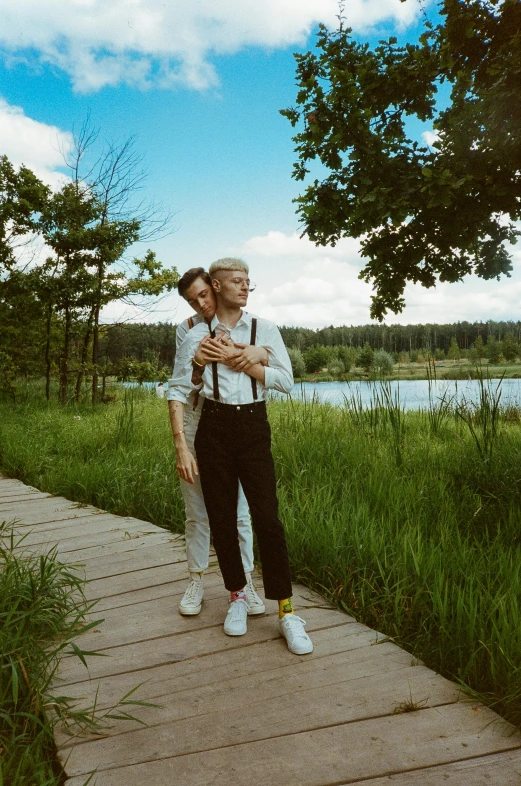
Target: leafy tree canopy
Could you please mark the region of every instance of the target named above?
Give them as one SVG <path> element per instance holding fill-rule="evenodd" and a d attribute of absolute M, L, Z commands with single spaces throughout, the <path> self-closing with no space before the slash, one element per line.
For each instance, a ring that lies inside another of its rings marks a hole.
<path fill-rule="evenodd" d="M 15 246 L 27 235 L 35 230 L 39 217 L 48 197 L 49 189 L 36 177 L 32 171 L 23 166 L 16 171 L 9 160 L 5 155 L 0 155 L 0 275 L 5 275 L 5 271 L 11 269 L 16 261 L 14 250 Z"/>
<path fill-rule="evenodd" d="M 315 179 L 296 200 L 306 235 L 318 245 L 335 244 L 342 236 L 361 237 L 361 251 L 366 263 L 359 276 L 375 286 L 370 316 L 381 320 L 389 309 L 398 313 L 406 305 L 402 294 L 408 280 L 431 288 L 438 280 L 453 282 L 472 272 L 488 280 L 510 272 L 511 264 L 506 243 L 514 243 L 520 232 L 513 223 L 521 218 L 521 7 L 519 0 L 443 0 L 438 4 L 442 22 L 436 26 L 427 22 L 418 43 L 402 45 L 393 37 L 372 49 L 367 44 L 354 41 L 340 14 L 340 27 L 335 32 L 319 27 L 315 51 L 296 55 L 298 84 L 297 107 L 281 111 L 295 127 L 303 119 L 305 127 L 294 136 L 298 157 L 293 174 L 298 181 L 307 178 L 309 162 L 316 159 L 329 171 L 324 180 Z M 432 146 L 412 140 L 407 129 L 410 118 L 426 123 L 438 134 Z M 450 90 L 450 101 L 445 109 L 436 98 L 441 85 Z"/>

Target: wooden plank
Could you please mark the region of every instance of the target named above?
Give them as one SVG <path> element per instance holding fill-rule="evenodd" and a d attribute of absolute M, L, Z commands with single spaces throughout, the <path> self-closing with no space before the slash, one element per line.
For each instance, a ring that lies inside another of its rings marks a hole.
<path fill-rule="evenodd" d="M 189 576 L 186 565 L 181 562 L 172 562 L 171 564 L 167 564 L 121 574 L 121 576 L 114 575 L 89 581 L 85 588 L 85 594 L 90 599 L 98 599 L 110 601 L 111 596 L 117 602 L 117 596 L 133 595 L 136 591 L 136 586 L 140 589 L 146 589 L 160 586 L 166 582 L 188 580 Z M 205 574 L 205 587 L 207 578 L 211 578 L 217 571 L 216 567 Z M 176 545 L 175 549 L 176 553 L 182 553 L 182 548 Z"/>
<path fill-rule="evenodd" d="M 55 509 L 53 507 L 42 510 L 37 510 L 28 511 L 17 508 L 12 517 L 16 520 L 16 526 L 21 532 L 25 528 L 32 528 L 47 523 L 59 522 L 63 520 L 71 521 L 89 516 L 106 515 L 104 511 L 97 509 L 88 510 L 69 504 L 69 506 L 62 506 Z"/>
<path fill-rule="evenodd" d="M 186 746 L 194 746 L 191 750 L 199 750 L 284 734 L 391 713 L 400 704 L 413 698 L 421 708 L 458 701 L 461 694 L 454 685 L 423 666 L 411 666 L 411 657 L 392 644 L 387 643 L 378 647 L 367 646 L 320 657 L 288 661 L 276 668 L 270 663 L 269 648 L 265 649 L 264 669 L 260 671 L 257 665 L 254 675 L 250 674 L 249 659 L 230 676 L 224 668 L 214 670 L 212 660 L 207 663 L 209 675 L 199 675 L 205 681 L 197 687 L 192 684 L 183 689 L 164 682 L 161 693 L 147 683 L 139 689 L 139 697 L 159 703 L 161 708 L 143 708 L 137 711 L 138 717 L 151 728 L 198 716 L 196 729 L 177 723 L 174 735 L 183 750 L 170 748 L 163 757 L 190 752 Z M 107 737 L 148 730 L 137 728 L 135 722 L 121 722 L 105 733 Z M 234 716 L 233 731 L 226 727 L 221 732 L 208 734 L 208 729 L 218 725 L 223 708 Z M 147 748 L 146 736 L 135 737 L 135 744 L 143 750 Z M 169 733 L 162 729 L 161 734 L 167 739 Z M 271 652 L 279 649 L 271 643 Z M 180 741 L 186 731 L 185 742 Z"/>
<path fill-rule="evenodd" d="M 249 684 L 259 674 L 267 673 L 273 675 L 288 666 L 299 671 L 303 667 L 307 670 L 311 662 L 317 665 L 312 668 L 322 669 L 326 659 L 341 653 L 346 660 L 346 668 L 351 668 L 350 664 L 364 661 L 369 664 L 376 659 L 392 657 L 403 665 L 411 665 L 411 656 L 388 641 L 372 647 L 375 641 L 374 633 L 357 622 L 330 629 L 315 630 L 313 634 L 314 650 L 312 661 L 307 657 L 296 658 L 283 646 L 274 646 L 272 641 L 258 643 L 245 649 L 239 648 L 230 650 L 202 652 L 194 657 L 131 672 L 111 675 L 109 679 L 89 680 L 85 669 L 78 673 L 83 681 L 69 684 L 63 689 L 69 696 L 85 699 L 85 706 L 92 704 L 96 696 L 100 707 L 113 706 L 121 697 L 140 684 L 136 698 L 164 700 L 168 696 L 193 691 L 219 683 L 226 686 L 230 680 L 240 676 L 247 677 Z M 387 669 L 386 660 L 382 660 L 383 671 Z"/>
<path fill-rule="evenodd" d="M 148 534 L 143 535 L 137 527 L 133 528 L 129 525 L 129 529 L 120 529 L 115 527 L 110 530 L 97 533 L 87 534 L 83 534 L 79 533 L 75 536 L 61 538 L 56 544 L 59 555 L 65 555 L 69 552 L 78 552 L 89 547 L 141 539 L 144 537 L 149 537 L 157 534 L 152 531 Z M 52 538 L 46 538 L 37 543 L 33 544 L 34 551 L 37 551 L 48 547 L 53 544 Z M 165 532 L 165 537 L 169 539 L 169 533 Z"/>
<path fill-rule="evenodd" d="M 5 515 L 7 508 L 12 515 L 23 522 L 43 521 L 51 521 L 50 515 L 64 511 L 72 512 L 81 510 L 81 516 L 90 512 L 95 513 L 99 513 L 99 509 L 90 506 L 80 507 L 75 503 L 60 497 L 49 496 L 29 501 L 20 502 L 15 505 L 0 506 L 0 518 Z"/>
<path fill-rule="evenodd" d="M 348 783 L 354 786 L 519 786 L 521 782 L 521 750 L 517 750 L 476 758 L 430 768 L 395 774 L 381 778 L 353 782 L 346 782 L 341 786 L 348 786 Z"/>
<path fill-rule="evenodd" d="M 31 505 L 45 499 L 51 499 L 52 495 L 42 492 L 23 492 L 4 498 L 0 501 L 0 512 L 10 511 L 12 507 L 18 503 L 30 504 Z"/>
<path fill-rule="evenodd" d="M 104 650 L 109 648 L 160 637 L 216 625 L 222 626 L 229 606 L 229 598 L 224 589 L 218 597 L 208 599 L 199 615 L 184 617 L 179 614 L 177 608 L 180 596 L 158 599 L 125 608 L 124 613 L 112 612 L 107 614 L 107 625 L 100 625 L 98 633 L 90 632 L 85 635 L 89 638 L 88 649 Z M 323 609 L 321 617 L 322 628 L 345 623 L 341 612 Z M 252 631 L 261 618 L 250 617 L 249 627 Z M 278 615 L 270 623 L 278 636 Z M 79 637 L 78 644 L 83 645 L 83 637 Z M 272 610 L 276 610 L 275 603 Z"/>
<path fill-rule="evenodd" d="M 80 563 L 87 567 L 89 579 L 106 578 L 140 570 L 145 568 L 163 565 L 182 561 L 186 562 L 186 550 L 180 545 L 179 537 L 166 531 L 162 531 L 157 534 L 152 534 L 139 538 L 126 538 L 67 552 L 64 558 L 69 562 Z"/>
<path fill-rule="evenodd" d="M 63 532 L 74 527 L 88 531 L 94 523 L 107 522 L 114 522 L 115 517 L 111 514 L 100 510 L 98 514 L 74 515 L 68 517 L 64 516 L 62 519 L 45 522 L 36 522 L 25 524 L 26 523 L 17 522 L 16 528 L 20 535 L 27 536 L 31 533 L 37 533 L 37 534 L 53 532 L 55 533 L 56 540 L 59 540 Z"/>
<path fill-rule="evenodd" d="M 4 475 L 0 475 L 0 488 L 20 487 L 21 486 L 29 488 L 33 488 L 32 487 L 15 478 L 10 478 Z"/>
<path fill-rule="evenodd" d="M 42 544 L 57 543 L 60 551 L 67 550 L 61 547 L 73 540 L 90 543 L 98 539 L 98 535 L 103 535 L 111 533 L 118 537 L 127 537 L 127 533 L 135 537 L 139 535 L 156 534 L 166 531 L 145 522 L 138 522 L 132 519 L 119 519 L 109 514 L 90 518 L 86 524 L 83 518 L 80 526 L 74 521 L 57 529 L 49 525 L 44 528 L 37 527 L 29 531 L 24 539 L 24 545 L 31 546 Z"/>
<path fill-rule="evenodd" d="M 222 620 L 216 624 L 213 615 L 208 619 L 207 627 L 193 628 L 188 618 L 184 618 L 186 632 L 172 633 L 166 628 L 163 636 L 105 649 L 103 654 L 108 657 L 93 657 L 88 659 L 88 677 L 95 679 L 125 672 L 139 671 L 153 666 L 191 659 L 210 652 L 224 652 L 238 648 L 248 648 L 260 642 L 276 640 L 278 647 L 287 649 L 284 641 L 280 637 L 275 619 L 270 615 L 261 615 L 251 623 L 247 636 L 237 637 L 228 637 L 223 633 Z M 77 658 L 72 656 L 64 658 L 60 666 L 59 676 L 65 684 L 85 679 L 86 671 Z M 323 616 L 323 610 L 311 609 L 305 613 L 309 629 L 311 631 L 329 627 Z M 92 650 L 88 633 L 83 638 L 82 644 Z"/>
<path fill-rule="evenodd" d="M 4 501 L 8 503 L 13 497 L 29 497 L 34 494 L 42 494 L 38 490 L 21 484 L 18 487 L 4 488 L 0 484 L 0 503 L 1 505 Z"/>
<path fill-rule="evenodd" d="M 454 686 L 424 667 L 404 669 L 408 672 L 405 679 L 402 670 L 382 674 L 378 663 L 377 674 L 352 680 L 346 679 L 345 665 L 341 664 L 324 673 L 311 674 L 303 690 L 299 677 L 292 679 L 291 666 L 287 668 L 286 682 L 273 677 L 265 699 L 260 699 L 257 692 L 258 682 L 252 683 L 240 678 L 231 684 L 229 692 L 221 692 L 218 699 L 219 708 L 214 710 L 215 704 L 195 697 L 189 717 L 178 716 L 176 703 L 167 702 L 163 707 L 139 711 L 138 715 L 144 722 L 155 721 L 153 726 L 74 745 L 72 750 L 62 746 L 61 761 L 67 760 L 67 775 L 75 775 L 88 772 L 97 767 L 99 771 L 140 763 L 152 757 L 157 760 L 264 740 L 269 747 L 272 739 L 336 725 L 352 723 L 376 716 L 390 715 L 398 703 L 408 696 L 409 689 L 429 706 L 457 701 L 458 694 Z M 223 722 L 223 718 L 232 718 L 231 722 Z"/>
<path fill-rule="evenodd" d="M 150 786 L 163 786 L 167 783 L 200 786 L 202 775 L 205 783 L 215 786 L 250 786 L 261 777 L 263 786 L 280 786 L 281 778 L 286 786 L 323 786 L 372 778 L 405 770 L 430 766 L 517 748 L 521 745 L 519 734 L 508 735 L 495 721 L 497 717 L 492 711 L 480 707 L 477 713 L 468 705 L 456 703 L 405 714 L 382 717 L 253 742 L 109 769 L 103 770 L 103 786 L 136 786 L 145 782 Z M 83 774 L 67 781 L 68 786 L 79 786 L 82 778 L 95 767 L 90 755 L 83 766 L 79 754 L 91 744 L 87 743 L 73 749 L 75 765 Z M 220 725 L 232 726 L 235 718 L 227 716 L 224 706 Z M 148 756 L 155 752 L 149 748 Z"/>
<path fill-rule="evenodd" d="M 179 581 L 182 577 L 188 578 L 187 568 L 181 563 L 174 563 L 152 567 L 119 575 L 90 580 L 87 584 L 85 590 L 86 598 L 91 599 L 108 599 L 112 596 L 131 594 L 135 592 L 136 582 L 143 589 L 151 588 L 175 580 L 174 576 L 179 576 Z M 216 574 L 216 567 L 205 573 L 204 581 L 206 586 L 208 578 Z"/>
<path fill-rule="evenodd" d="M 119 616 L 127 611 L 127 607 L 133 606 L 137 608 L 153 600 L 163 600 L 172 598 L 174 603 L 178 604 L 185 591 L 189 578 L 185 562 L 168 566 L 169 576 L 163 583 L 150 586 L 142 586 L 139 580 L 139 573 L 126 575 L 135 575 L 134 582 L 136 589 L 116 594 L 108 594 L 103 597 L 91 598 L 96 602 L 94 613 L 98 616 L 101 612 L 107 621 L 113 615 Z M 205 601 L 215 596 L 216 589 L 222 594 L 227 595 L 221 576 L 217 572 L 208 574 L 205 583 Z"/>

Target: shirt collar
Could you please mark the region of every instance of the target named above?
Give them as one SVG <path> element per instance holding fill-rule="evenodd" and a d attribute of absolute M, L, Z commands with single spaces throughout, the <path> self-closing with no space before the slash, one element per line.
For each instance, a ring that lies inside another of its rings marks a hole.
<path fill-rule="evenodd" d="M 235 327 L 243 325 L 250 326 L 252 318 L 251 315 L 243 310 L 242 314 Z M 219 326 L 226 330 L 231 330 L 220 322 L 216 314 L 215 314 L 210 324 L 210 329 L 215 330 Z"/>

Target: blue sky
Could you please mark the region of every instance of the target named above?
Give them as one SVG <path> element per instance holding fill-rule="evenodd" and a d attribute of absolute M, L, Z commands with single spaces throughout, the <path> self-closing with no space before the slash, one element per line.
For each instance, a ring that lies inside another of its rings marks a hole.
<path fill-rule="evenodd" d="M 102 139 L 120 143 L 133 134 L 147 170 L 146 196 L 161 202 L 174 212 L 175 233 L 150 245 L 165 264 L 176 265 L 180 273 L 194 265 L 205 265 L 224 255 L 239 255 L 248 260 L 257 289 L 250 298 L 250 309 L 279 323 L 320 327 L 330 324 L 361 324 L 369 322 L 370 287 L 356 278 L 362 265 L 356 240 L 346 240 L 333 249 L 317 249 L 299 236 L 299 226 L 292 202 L 300 187 L 290 176 L 294 159 L 291 125 L 277 111 L 295 102 L 295 66 L 292 52 L 311 48 L 317 22 L 334 25 L 339 5 L 331 0 L 211 0 L 2 0 L 3 25 L 0 34 L 0 149 L 18 166 L 22 161 L 55 186 L 62 172 L 60 149 L 71 145 L 71 134 L 89 114 Z M 407 289 L 407 307 L 401 315 L 389 315 L 387 323 L 438 322 L 481 319 L 519 319 L 521 254 L 515 249 L 515 268 L 512 280 L 485 282 L 476 279 L 427 291 L 413 286 Z M 413 40 L 418 34 L 421 12 L 418 0 L 350 0 L 344 13 L 359 39 L 372 41 L 392 35 Z M 115 304 L 105 311 L 106 321 L 124 318 L 177 321 L 190 312 L 174 293 L 146 314 Z M 433 15 L 435 5 L 426 3 L 427 13 Z"/>

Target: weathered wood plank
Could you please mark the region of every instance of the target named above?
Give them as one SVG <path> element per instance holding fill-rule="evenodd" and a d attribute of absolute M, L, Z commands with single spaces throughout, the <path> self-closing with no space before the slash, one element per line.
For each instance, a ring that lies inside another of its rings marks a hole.
<path fill-rule="evenodd" d="M 399 773 L 381 778 L 352 782 L 345 782 L 342 786 L 403 786 L 519 786 L 521 782 L 521 750 L 517 750 L 461 761 L 446 765 L 436 766 L 431 768 Z"/>
<path fill-rule="evenodd" d="M 99 509 L 86 510 L 70 504 L 68 507 L 62 506 L 56 509 L 46 507 L 46 510 L 37 510 L 29 511 L 18 508 L 13 513 L 10 520 L 15 519 L 17 530 L 21 530 L 22 535 L 25 528 L 30 529 L 40 526 L 41 524 L 52 523 L 63 521 L 73 521 L 77 519 L 101 515 L 110 515 Z M 0 519 L 3 517 L 0 512 Z"/>
<path fill-rule="evenodd" d="M 218 723 L 219 714 L 226 708 L 226 712 L 234 714 L 233 734 L 227 726 L 219 733 L 222 745 L 235 744 L 257 738 L 273 736 L 391 713 L 407 701 L 414 700 L 420 708 L 458 701 L 461 697 L 456 686 L 423 666 L 411 666 L 411 657 L 389 642 L 379 647 L 366 646 L 321 657 L 321 662 L 317 665 L 315 657 L 285 663 L 274 668 L 271 662 L 269 648 L 265 649 L 264 669 L 250 674 L 249 658 L 245 658 L 231 677 L 221 668 L 214 673 L 213 664 L 209 663 L 210 674 L 199 676 L 206 681 L 197 687 L 192 684 L 184 689 L 164 683 L 161 694 L 147 683 L 140 688 L 138 695 L 161 704 L 161 708 L 143 708 L 138 711 L 139 718 L 151 727 L 200 716 L 195 729 L 189 723 L 184 727 L 177 722 L 175 729 L 176 745 L 184 745 L 184 750 L 169 748 L 164 757 L 189 752 L 186 745 L 198 750 L 208 749 L 208 740 L 217 743 L 216 734 L 207 735 L 207 730 Z M 125 733 L 148 732 L 131 722 L 122 722 L 105 733 L 108 738 Z M 167 739 L 170 732 L 166 729 L 159 732 Z M 181 743 L 184 728 L 186 732 L 185 742 Z M 272 642 L 271 651 L 278 649 Z"/>
<path fill-rule="evenodd" d="M 186 562 L 186 551 L 180 544 L 178 536 L 172 534 L 165 531 L 158 531 L 158 533 L 139 538 L 126 538 L 97 545 L 67 552 L 64 557 L 67 561 L 83 564 L 87 570 L 89 579 L 94 579 L 120 575 L 124 573 L 138 571 L 144 568 L 165 565 L 182 561 Z"/>
<path fill-rule="evenodd" d="M 88 649 L 103 650 L 149 639 L 155 639 L 165 635 L 179 634 L 205 627 L 223 624 L 229 605 L 228 594 L 224 591 L 217 597 L 208 599 L 199 615 L 188 617 L 181 616 L 178 612 L 178 603 L 181 596 L 157 599 L 124 609 L 126 613 L 108 612 L 106 616 L 107 624 L 99 627 L 99 632 L 89 632 L 85 635 L 89 638 Z M 321 627 L 328 627 L 344 624 L 345 620 L 341 612 L 324 609 L 321 612 Z M 252 631 L 261 618 L 250 617 L 249 627 Z M 278 630 L 278 616 L 269 622 L 276 634 Z M 79 638 L 78 643 L 83 644 L 83 638 Z M 95 609 L 93 616 L 97 616 Z"/>
<path fill-rule="evenodd" d="M 95 514 L 100 512 L 100 509 L 89 506 L 84 507 L 60 497 L 48 496 L 25 502 L 20 502 L 15 505 L 0 507 L 0 518 L 6 515 L 7 508 L 11 515 L 22 522 L 33 523 L 36 521 L 52 521 L 51 515 L 60 514 L 65 511 L 74 515 L 74 513 L 80 511 L 82 516 L 91 513 Z"/>
<path fill-rule="evenodd" d="M 51 499 L 52 495 L 42 492 L 32 491 L 27 493 L 22 492 L 3 498 L 0 502 L 0 512 L 5 511 L 9 512 L 14 506 L 20 503 L 32 505 L 39 502 L 40 500 Z"/>
<path fill-rule="evenodd" d="M 24 486 L 24 484 L 18 484 L 20 485 L 7 488 L 0 484 L 0 505 L 4 502 L 9 502 L 12 497 L 28 497 L 34 494 L 42 494 L 38 490 L 28 486 Z"/>
<path fill-rule="evenodd" d="M 104 649 L 104 657 L 88 658 L 88 673 L 91 678 L 95 679 L 125 672 L 132 672 L 155 666 L 194 658 L 204 654 L 230 651 L 237 648 L 248 648 L 260 642 L 277 640 L 277 646 L 286 649 L 285 641 L 281 640 L 276 621 L 271 614 L 263 615 L 252 621 L 247 635 L 240 637 L 229 637 L 224 634 L 222 628 L 223 616 L 218 622 L 213 613 L 203 618 L 207 627 L 194 628 L 190 618 L 186 618 L 184 631 L 172 634 L 167 627 L 163 632 L 163 636 Z M 65 657 L 60 665 L 60 678 L 66 683 L 85 680 L 86 671 L 76 657 Z M 322 610 L 312 609 L 305 612 L 309 631 L 331 627 L 324 619 Z M 82 644 L 89 649 L 93 649 L 88 633 L 83 638 Z M 346 622 L 341 622 L 343 628 Z"/>
<path fill-rule="evenodd" d="M 137 538 L 143 536 L 157 534 L 162 531 L 152 525 L 140 525 L 131 521 L 122 523 L 118 521 L 108 519 L 102 515 L 98 517 L 91 517 L 90 525 L 78 526 L 73 523 L 66 527 L 56 530 L 51 529 L 41 530 L 37 527 L 28 533 L 23 542 L 25 546 L 47 546 L 57 544 L 59 552 L 75 550 L 103 543 L 124 539 Z"/>
<path fill-rule="evenodd" d="M 109 600 L 111 596 L 123 596 L 127 594 L 135 594 L 137 585 L 140 589 L 146 589 L 176 580 L 175 576 L 179 576 L 179 581 L 183 578 L 188 579 L 187 567 L 180 563 L 162 565 L 141 570 L 89 581 L 85 589 L 87 599 L 100 599 Z M 208 581 L 212 582 L 218 570 L 214 568 L 205 573 L 204 584 L 208 587 Z"/>
<path fill-rule="evenodd" d="M 454 686 L 424 667 L 400 669 L 394 672 L 382 674 L 378 663 L 376 675 L 350 680 L 345 672 L 345 665 L 341 663 L 324 674 L 315 671 L 305 686 L 298 677 L 294 678 L 288 666 L 285 681 L 273 675 L 264 698 L 258 688 L 258 681 L 249 683 L 246 678 L 234 680 L 227 691 L 220 692 L 215 703 L 195 696 L 190 715 L 184 718 L 178 715 L 176 701 L 163 703 L 163 708 L 139 712 L 139 716 L 146 722 L 155 721 L 153 727 L 131 730 L 102 739 L 75 745 L 72 751 L 62 748 L 62 757 L 67 759 L 67 774 L 74 775 L 88 772 L 96 767 L 101 770 L 141 763 L 153 752 L 153 759 L 157 760 L 262 740 L 270 747 L 273 738 L 364 720 L 375 716 L 390 715 L 400 701 L 407 699 L 410 691 L 428 706 L 456 702 L 458 694 Z M 232 718 L 230 723 L 223 719 Z"/>
<path fill-rule="evenodd" d="M 373 647 L 375 640 L 373 632 L 356 623 L 329 629 L 316 630 L 313 634 L 314 648 L 313 658 L 304 657 L 296 658 L 283 646 L 273 646 L 273 641 L 261 642 L 250 646 L 245 650 L 240 647 L 231 650 L 202 652 L 194 657 L 172 663 L 158 665 L 128 673 L 115 674 L 106 679 L 88 681 L 88 675 L 85 669 L 80 673 L 82 682 L 66 684 L 66 694 L 75 697 L 84 697 L 87 707 L 97 697 L 99 707 L 113 706 L 119 698 L 140 684 L 137 698 L 156 700 L 160 703 L 168 697 L 218 685 L 227 686 L 229 681 L 241 676 L 251 685 L 258 675 L 266 673 L 268 678 L 289 666 L 300 674 L 306 675 L 309 669 L 323 670 L 326 659 L 342 654 L 345 659 L 347 669 L 352 669 L 352 664 L 367 663 L 368 674 L 373 662 L 381 658 L 383 673 L 389 669 L 387 658 L 392 658 L 403 666 L 411 666 L 411 656 L 388 641 Z"/>
<path fill-rule="evenodd" d="M 204 772 L 204 782 L 213 786 L 229 786 L 232 772 L 234 786 L 249 786 L 261 777 L 263 786 L 280 786 L 281 778 L 287 786 L 324 786 L 376 777 L 406 770 L 434 765 L 516 748 L 521 745 L 519 735 L 508 736 L 501 724 L 494 722 L 498 716 L 483 707 L 476 712 L 469 706 L 457 703 L 400 715 L 395 715 L 349 723 L 316 730 L 163 759 L 150 760 L 145 763 L 103 770 L 103 786 L 136 786 L 146 780 L 147 786 L 163 786 L 168 783 L 199 786 Z M 224 706 L 220 725 L 232 726 L 235 718 L 226 716 Z M 86 769 L 79 778 L 70 778 L 67 786 L 79 786 L 81 777 L 91 770 Z M 78 758 L 82 749 L 88 747 L 88 743 L 73 750 Z M 81 769 L 81 762 L 76 757 L 77 767 Z"/>
<path fill-rule="evenodd" d="M 83 529 L 88 532 L 90 527 L 101 522 L 108 523 L 109 521 L 113 528 L 115 519 L 113 515 L 100 510 L 96 515 L 91 514 L 65 517 L 59 520 L 54 520 L 47 522 L 25 524 L 19 521 L 16 523 L 16 528 L 20 535 L 27 536 L 34 534 L 39 536 L 43 533 L 54 532 L 57 541 L 61 536 L 62 532 L 75 528 L 79 530 Z"/>
<path fill-rule="evenodd" d="M 61 537 L 58 542 L 49 537 L 43 537 L 32 544 L 35 551 L 42 550 L 47 548 L 55 544 L 60 555 L 65 555 L 69 552 L 79 552 L 90 547 L 128 541 L 133 539 L 137 540 L 143 537 L 156 535 L 155 531 L 142 531 L 135 525 L 128 524 L 128 528 L 122 529 L 118 527 L 108 530 L 104 530 L 97 533 L 81 533 L 68 537 Z M 169 533 L 165 532 L 165 536 L 168 537 Z M 24 541 L 24 547 L 27 541 Z"/>

